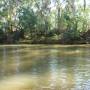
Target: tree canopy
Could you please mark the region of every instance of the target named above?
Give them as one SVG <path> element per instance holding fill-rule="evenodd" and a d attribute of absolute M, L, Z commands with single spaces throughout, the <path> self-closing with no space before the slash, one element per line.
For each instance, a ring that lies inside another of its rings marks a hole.
<path fill-rule="evenodd" d="M 22 35 L 25 38 L 23 39 L 27 39 L 32 43 L 49 43 L 50 41 L 53 43 L 72 43 L 72 39 L 74 41 L 84 41 L 86 42 L 82 42 L 85 43 L 88 41 L 85 41 L 88 37 L 86 38 L 85 39 L 83 35 L 89 30 L 90 16 L 90 9 L 88 4 L 89 0 L 0 0 L 0 38 L 1 42 L 8 43 L 8 41 L 12 43 L 15 41 L 20 40 Z M 17 38 L 17 34 L 19 36 L 17 40 L 13 40 L 15 39 L 14 37 L 16 36 Z"/>

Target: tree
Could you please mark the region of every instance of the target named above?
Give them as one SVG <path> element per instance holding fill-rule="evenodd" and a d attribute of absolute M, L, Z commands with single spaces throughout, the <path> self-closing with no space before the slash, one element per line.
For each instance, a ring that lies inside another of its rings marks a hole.
<path fill-rule="evenodd" d="M 90 22 L 89 18 L 89 14 L 90 10 L 87 4 L 86 5 L 86 0 L 83 0 L 84 4 L 83 5 L 79 4 L 79 1 L 81 0 L 0 0 L 0 26 L 1 34 L 6 33 L 4 34 L 12 37 L 12 38 L 17 36 L 15 31 L 18 31 L 23 38 L 23 36 L 27 36 L 33 41 L 41 40 L 45 40 L 49 39 L 52 40 L 53 38 L 57 40 L 61 39 L 66 37 L 73 40 L 80 37 L 82 33 L 86 32 L 88 30 L 89 26 L 89 22 Z M 2 36 L 3 38 L 3 35 Z M 56 38 L 57 36 L 57 39 Z"/>
<path fill-rule="evenodd" d="M 29 33 L 31 36 L 32 38 L 32 34 L 35 32 L 35 28 L 37 23 L 37 17 L 34 12 L 33 9 L 32 9 L 29 7 L 24 7 L 20 9 L 19 12 L 19 17 L 18 15 L 19 20 L 19 24 L 23 31 L 24 29 L 24 32 Z"/>

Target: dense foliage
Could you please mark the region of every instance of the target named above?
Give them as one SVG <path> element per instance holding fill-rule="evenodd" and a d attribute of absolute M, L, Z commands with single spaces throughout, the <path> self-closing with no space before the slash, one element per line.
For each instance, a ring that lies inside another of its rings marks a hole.
<path fill-rule="evenodd" d="M 16 43 L 21 42 L 23 43 L 27 41 L 29 43 L 68 43 L 72 44 L 75 43 L 89 43 L 89 35 L 90 34 L 86 35 L 89 31 L 89 27 L 90 19 L 89 21 L 90 15 L 90 11 L 89 6 L 87 3 L 88 0 L 0 0 L 0 43 Z"/>

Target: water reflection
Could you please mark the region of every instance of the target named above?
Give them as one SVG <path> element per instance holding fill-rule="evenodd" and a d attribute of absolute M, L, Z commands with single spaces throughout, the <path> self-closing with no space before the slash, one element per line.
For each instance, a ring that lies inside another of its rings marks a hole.
<path fill-rule="evenodd" d="M 57 80 L 58 76 L 57 78 L 58 74 L 58 65 L 57 56 L 55 54 L 54 57 L 52 53 L 49 58 L 50 60 L 49 64 L 50 70 L 50 78 L 51 76 L 50 81 L 50 87 L 53 89 L 55 89 L 56 84 Z M 57 54 L 57 51 L 55 49 L 54 51 L 52 50 L 51 49 L 50 53 L 56 52 Z"/>
<path fill-rule="evenodd" d="M 20 64 L 20 55 L 18 51 L 19 49 L 19 47 L 15 47 L 14 49 L 13 47 L 13 58 L 15 66 L 15 73 L 17 74 L 21 71 L 19 70 Z"/>
<path fill-rule="evenodd" d="M 8 86 L 8 90 L 12 90 L 13 87 L 15 90 L 89 90 L 90 88 L 90 69 L 89 71 L 90 65 L 90 54 L 89 47 L 82 47 L 78 46 L 70 47 L 61 47 L 51 46 L 51 49 L 50 46 L 28 46 L 11 46 L 13 47 L 3 46 L 5 47 L 0 47 L 0 77 L 3 79 L 0 79 L 0 90 L 6 90 L 6 89 Z M 5 84 L 7 87 L 2 86 Z M 15 88 L 15 85 L 16 85 L 17 88 Z M 13 84 L 12 86 L 9 84 Z M 4 80 L 3 82 L 1 81 Z M 87 88 L 89 89 L 86 89 Z"/>
<path fill-rule="evenodd" d="M 3 55 L 2 66 L 1 72 L 2 76 L 5 76 L 5 71 L 7 60 L 7 52 L 6 48 L 3 48 L 3 53 L 2 57 Z"/>

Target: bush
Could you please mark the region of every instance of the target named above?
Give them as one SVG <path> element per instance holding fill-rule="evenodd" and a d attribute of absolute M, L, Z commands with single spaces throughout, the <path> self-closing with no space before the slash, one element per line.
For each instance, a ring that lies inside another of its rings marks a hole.
<path fill-rule="evenodd" d="M 72 43 L 77 40 L 80 40 L 80 35 L 79 31 L 74 29 L 69 29 L 71 30 L 67 30 L 63 35 L 63 38 L 64 42 L 68 43 Z"/>

